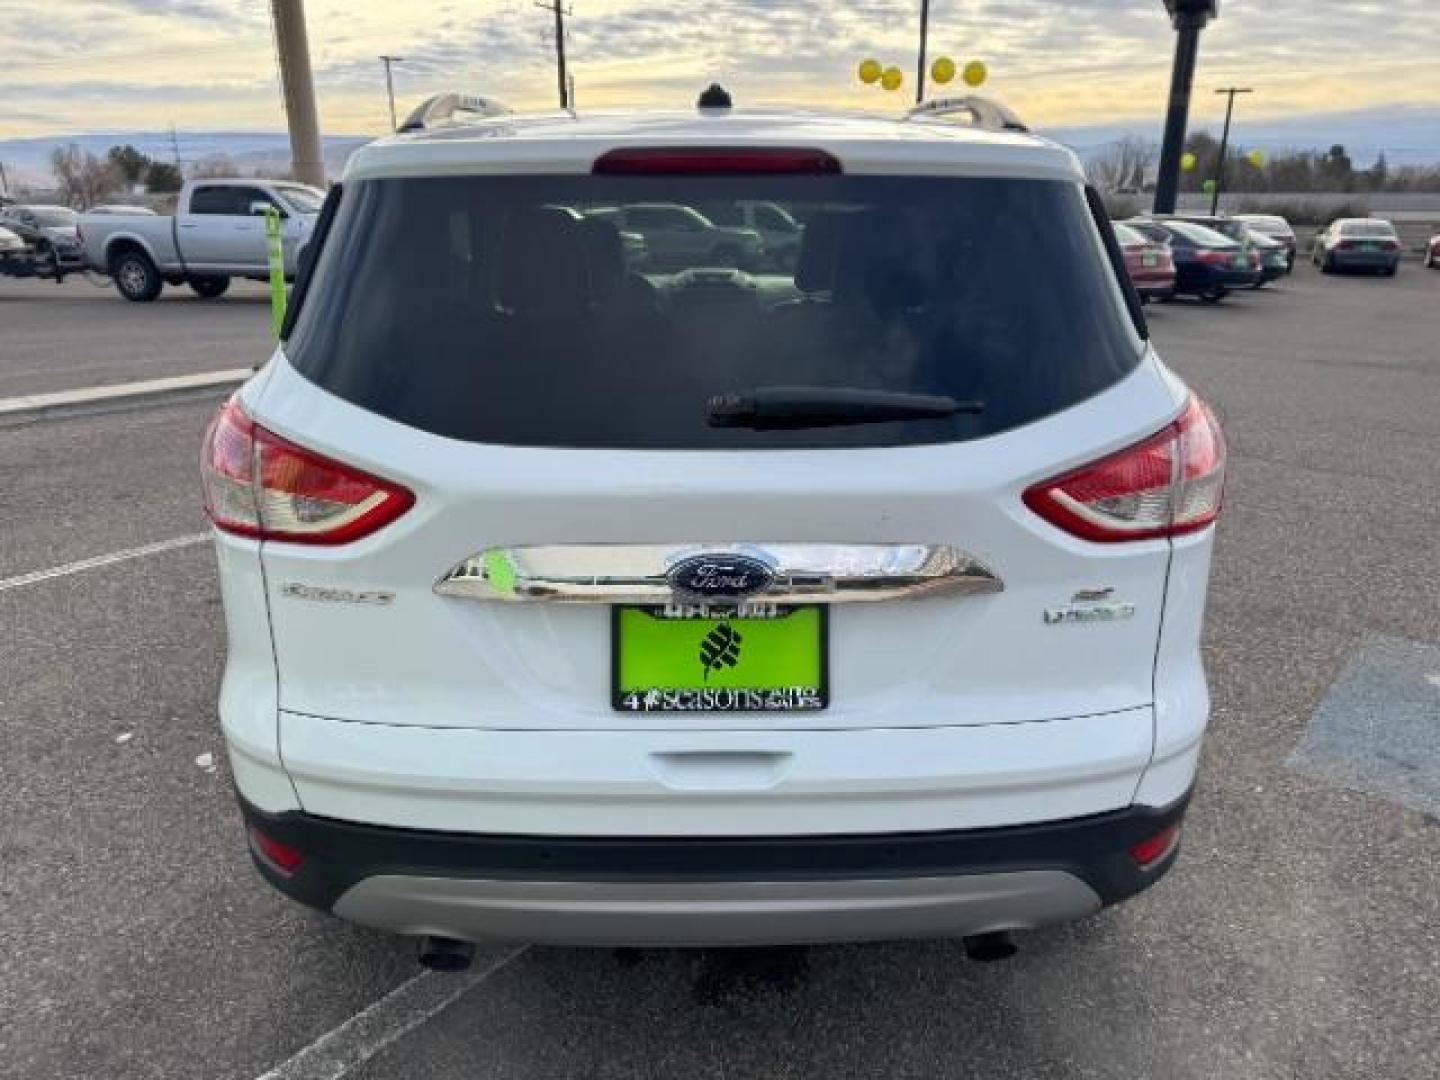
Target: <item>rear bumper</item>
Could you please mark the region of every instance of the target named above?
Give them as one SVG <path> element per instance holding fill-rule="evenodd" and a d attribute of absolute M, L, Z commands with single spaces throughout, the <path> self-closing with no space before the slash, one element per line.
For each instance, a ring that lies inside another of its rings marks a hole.
<path fill-rule="evenodd" d="M 1142 870 L 1127 849 L 1182 820 L 1187 798 L 1162 809 L 1136 807 L 1058 822 L 962 831 L 847 836 L 570 838 L 445 833 L 358 825 L 295 812 L 267 814 L 241 800 L 247 824 L 305 854 L 305 862 L 289 877 L 258 856 L 255 863 L 269 883 L 296 900 L 355 922 L 403 934 L 599 945 L 732 945 L 966 935 L 1005 929 L 1023 929 L 1072 920 L 1138 893 L 1162 877 L 1176 859 L 1175 849 Z"/>
<path fill-rule="evenodd" d="M 1343 268 L 1380 268 L 1398 265 L 1402 255 L 1398 252 L 1364 252 L 1335 250 L 1330 255 L 1333 265 Z"/>
<path fill-rule="evenodd" d="M 1204 264 L 1187 264 L 1184 270 L 1178 275 L 1177 291 L 1190 293 L 1207 291 L 1214 288 L 1233 289 L 1250 288 L 1261 281 L 1261 272 L 1257 270 L 1244 270 L 1212 267 Z"/>

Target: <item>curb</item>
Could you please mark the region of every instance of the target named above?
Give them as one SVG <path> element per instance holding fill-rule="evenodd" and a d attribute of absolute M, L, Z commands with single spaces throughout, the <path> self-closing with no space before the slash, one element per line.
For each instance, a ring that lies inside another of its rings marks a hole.
<path fill-rule="evenodd" d="M 238 385 L 254 373 L 249 367 L 210 372 L 0 399 L 0 428 L 22 425 L 38 421 L 96 414 L 155 404 L 212 396 L 221 390 Z"/>

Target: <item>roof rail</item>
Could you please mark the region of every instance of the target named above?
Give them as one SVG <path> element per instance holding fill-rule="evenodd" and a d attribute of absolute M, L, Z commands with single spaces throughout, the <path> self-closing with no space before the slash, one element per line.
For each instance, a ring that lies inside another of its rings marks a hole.
<path fill-rule="evenodd" d="M 976 95 L 933 99 L 924 102 L 907 111 L 904 119 L 945 119 L 983 129 L 999 131 L 1028 132 L 1028 128 L 1012 110 L 994 99 Z"/>
<path fill-rule="evenodd" d="M 512 109 L 497 100 L 477 95 L 452 92 L 432 96 L 415 108 L 397 130 L 402 133 L 421 131 L 448 126 L 457 126 L 481 120 L 514 114 Z"/>

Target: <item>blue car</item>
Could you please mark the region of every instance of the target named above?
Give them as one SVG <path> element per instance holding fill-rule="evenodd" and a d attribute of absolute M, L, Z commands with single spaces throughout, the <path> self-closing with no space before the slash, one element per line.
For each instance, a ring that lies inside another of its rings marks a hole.
<path fill-rule="evenodd" d="M 1171 219 L 1132 219 L 1128 224 L 1150 237 L 1170 243 L 1177 274 L 1176 294 L 1194 295 L 1206 302 L 1218 302 L 1232 290 L 1253 288 L 1262 281 L 1262 271 L 1249 250 L 1236 241 L 1207 227 L 1186 221 Z"/>

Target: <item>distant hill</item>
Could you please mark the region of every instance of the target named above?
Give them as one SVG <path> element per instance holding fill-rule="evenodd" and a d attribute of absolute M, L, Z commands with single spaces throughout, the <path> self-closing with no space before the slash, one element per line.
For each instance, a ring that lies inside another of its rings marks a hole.
<path fill-rule="evenodd" d="M 1325 149 L 1336 143 L 1343 144 L 1357 167 L 1368 167 L 1382 150 L 1391 165 L 1440 163 L 1440 105 L 1408 105 L 1265 119 L 1238 115 L 1231 138 L 1240 146 L 1271 151 Z M 158 160 L 171 161 L 174 155 L 169 131 L 155 132 L 102 132 L 63 136 L 0 140 L 0 159 L 14 175 L 12 183 L 47 183 L 49 178 L 48 158 L 53 149 L 72 142 L 100 155 L 113 145 L 129 143 Z M 181 132 L 177 136 L 182 161 L 188 165 L 220 153 L 233 159 L 242 171 L 283 170 L 289 166 L 288 136 L 279 132 Z M 1040 132 L 1074 149 L 1084 158 L 1127 135 L 1160 141 L 1162 119 L 1158 114 L 1152 121 L 1046 128 Z M 325 139 L 326 171 L 338 177 L 351 153 L 370 139 L 353 136 L 336 136 Z M 1191 130 L 1203 128 L 1218 136 L 1218 125 L 1195 120 Z"/>
<path fill-rule="evenodd" d="M 1238 111 L 1231 138 L 1236 145 L 1268 151 L 1325 150 L 1335 143 L 1343 144 L 1358 168 L 1368 167 L 1383 150 L 1389 165 L 1429 165 L 1440 161 L 1440 106 L 1406 105 L 1278 118 L 1248 119 Z M 1163 120 L 1159 115 L 1151 122 L 1047 128 L 1040 133 L 1070 147 L 1084 159 L 1129 134 L 1160 143 Z M 1221 125 L 1192 120 L 1191 131 L 1205 129 L 1218 138 Z"/>
<path fill-rule="evenodd" d="M 175 158 L 170 132 L 122 132 L 89 133 L 63 136 L 0 140 L 0 160 L 13 174 L 12 183 L 48 184 L 50 154 L 56 148 L 73 143 L 98 155 L 104 154 L 111 146 L 130 144 L 155 159 L 171 163 Z M 216 155 L 230 157 L 242 173 L 286 170 L 290 165 L 289 139 L 283 132 L 182 132 L 176 135 L 182 162 L 187 166 Z M 331 176 L 339 176 L 353 150 L 373 140 L 363 137 L 335 136 L 324 139 L 324 154 L 327 171 Z"/>

